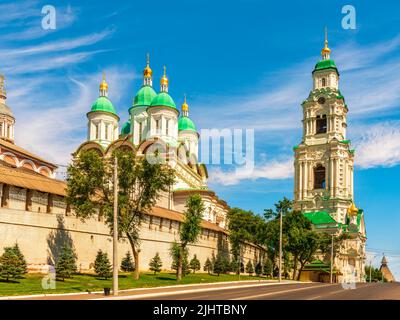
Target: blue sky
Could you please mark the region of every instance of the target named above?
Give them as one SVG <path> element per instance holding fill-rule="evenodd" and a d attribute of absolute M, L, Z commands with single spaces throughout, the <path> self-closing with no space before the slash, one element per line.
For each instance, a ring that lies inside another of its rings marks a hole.
<path fill-rule="evenodd" d="M 390 265 L 400 280 L 400 220 L 398 208 L 400 165 L 400 35 L 398 31 L 400 22 L 398 1 L 232 1 L 98 1 L 85 4 L 81 1 L 28 1 L 0 2 L 0 71 L 7 77 L 8 101 L 16 116 L 16 143 L 60 164 L 68 163 L 71 153 L 86 137 L 86 113 L 97 96 L 101 72 L 105 70 L 110 87 L 110 97 L 123 120 L 127 119 L 132 99 L 140 86 L 146 52 L 150 53 L 156 89 L 165 63 L 170 81 L 170 92 L 178 106 L 182 103 L 183 94 L 187 92 L 191 117 L 199 128 L 249 128 L 255 130 L 255 171 L 250 175 L 232 176 L 235 166 L 210 166 L 210 187 L 232 206 L 237 206 L 260 213 L 284 196 L 293 197 L 292 147 L 301 141 L 301 102 L 307 97 L 311 87 L 311 73 L 323 45 L 323 29 L 327 25 L 332 56 L 341 72 L 341 90 L 349 107 L 348 122 L 348 136 L 356 149 L 355 198 L 357 205 L 365 210 L 368 236 L 367 248 L 377 265 L 383 251 L 388 255 Z M 57 30 L 46 31 L 41 28 L 41 8 L 48 4 L 55 6 L 57 13 Z M 346 3 L 355 6 L 357 23 L 355 31 L 341 28 L 342 8 Z"/>

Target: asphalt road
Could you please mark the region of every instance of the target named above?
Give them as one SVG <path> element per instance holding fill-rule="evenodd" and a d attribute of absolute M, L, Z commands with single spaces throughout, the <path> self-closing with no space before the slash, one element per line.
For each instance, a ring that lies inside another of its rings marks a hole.
<path fill-rule="evenodd" d="M 343 288 L 341 284 L 305 283 L 301 284 L 271 285 L 253 287 L 216 290 L 209 292 L 196 292 L 166 295 L 159 297 L 145 298 L 148 300 L 156 300 L 160 299 L 165 300 L 320 300 L 384 300 L 391 299 L 400 300 L 400 283 L 361 283 L 355 284 L 355 288 Z"/>

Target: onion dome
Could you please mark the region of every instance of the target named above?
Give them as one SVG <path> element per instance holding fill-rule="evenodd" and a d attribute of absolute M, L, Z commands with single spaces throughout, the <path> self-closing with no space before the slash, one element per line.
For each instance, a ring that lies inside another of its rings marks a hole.
<path fill-rule="evenodd" d="M 154 89 L 150 86 L 145 85 L 139 90 L 134 98 L 133 105 L 133 107 L 142 106 L 150 106 L 152 101 L 156 96 L 157 95 Z"/>
<path fill-rule="evenodd" d="M 182 105 L 182 117 L 179 118 L 178 125 L 178 131 L 185 131 L 183 130 L 189 131 L 193 131 L 197 132 L 196 128 L 193 122 L 189 117 L 189 112 L 188 114 L 189 108 L 189 107 L 186 100 L 186 96 L 185 94 L 184 102 Z"/>
<path fill-rule="evenodd" d="M 99 111 L 111 113 L 112 114 L 117 116 L 116 111 L 111 101 L 109 100 L 108 95 L 108 85 L 105 79 L 105 76 L 103 72 L 103 79 L 100 85 L 99 92 L 99 97 L 93 104 L 91 108 L 91 112 L 94 112 Z"/>
<path fill-rule="evenodd" d="M 150 67 L 150 58 L 148 53 L 147 56 L 147 61 L 146 66 L 143 72 L 143 76 L 146 78 L 152 78 L 152 69 Z"/>
<path fill-rule="evenodd" d="M 123 124 L 121 131 L 121 135 L 124 136 L 129 135 L 131 132 L 131 121 L 129 120 Z"/>
<path fill-rule="evenodd" d="M 160 106 L 164 106 L 177 109 L 175 103 L 172 98 L 168 93 L 164 92 L 161 92 L 155 96 L 151 103 L 151 107 Z"/>
<path fill-rule="evenodd" d="M 327 28 L 325 28 L 325 38 L 324 47 L 321 52 L 322 60 L 317 63 L 314 68 L 313 73 L 316 71 L 323 70 L 332 69 L 336 71 L 339 76 L 339 73 L 336 66 L 334 61 L 330 58 L 331 49 L 328 46 Z"/>

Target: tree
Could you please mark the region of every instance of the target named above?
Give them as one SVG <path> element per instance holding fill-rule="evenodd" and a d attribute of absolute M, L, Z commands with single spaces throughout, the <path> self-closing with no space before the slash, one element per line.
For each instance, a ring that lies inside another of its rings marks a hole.
<path fill-rule="evenodd" d="M 101 250 L 99 250 L 96 257 L 94 264 L 94 269 L 96 273 L 99 277 L 103 277 L 106 280 L 112 276 L 112 269 L 107 253 L 106 253 Z"/>
<path fill-rule="evenodd" d="M 77 272 L 76 259 L 76 257 L 71 247 L 67 245 L 64 245 L 61 250 L 60 254 L 56 263 L 55 272 L 56 270 L 56 276 L 64 281 L 66 277 L 67 278 L 71 278 L 73 274 Z"/>
<path fill-rule="evenodd" d="M 150 268 L 150 270 L 154 272 L 154 274 L 161 271 L 162 263 L 161 259 L 158 252 L 156 254 L 151 260 L 149 264 Z"/>
<path fill-rule="evenodd" d="M 258 277 L 259 276 L 262 274 L 262 267 L 261 262 L 258 262 L 255 267 L 255 273 Z"/>
<path fill-rule="evenodd" d="M 132 259 L 132 257 L 129 251 L 128 251 L 123 259 L 121 263 L 121 270 L 125 272 L 130 272 L 134 271 L 135 268 Z"/>
<path fill-rule="evenodd" d="M 8 283 L 10 278 L 17 278 L 26 273 L 27 272 L 26 267 L 26 263 L 17 245 L 13 247 L 8 247 L 4 248 L 4 252 L 0 258 L 0 273 L 1 277 L 5 278 Z"/>
<path fill-rule="evenodd" d="M 97 214 L 104 215 L 111 234 L 113 230 L 113 183 L 113 165 L 116 157 L 118 161 L 118 224 L 119 238 L 125 237 L 130 244 L 135 262 L 135 266 L 139 266 L 140 241 L 139 237 L 140 225 L 143 215 L 149 213 L 162 192 L 167 192 L 174 182 L 174 171 L 169 166 L 156 161 L 149 162 L 146 158 L 138 158 L 131 149 L 123 149 L 122 147 L 114 151 L 110 159 L 104 159 L 95 150 L 82 151 L 68 168 L 67 187 L 67 203 L 73 207 L 77 216 L 83 220 L 88 219 Z M 134 279 L 139 279 L 139 268 L 135 267 Z"/>
<path fill-rule="evenodd" d="M 223 258 L 224 257 L 220 254 L 217 254 L 217 256 L 214 264 L 213 265 L 213 272 L 217 274 L 219 276 L 220 274 L 225 272 L 225 264 Z"/>
<path fill-rule="evenodd" d="M 182 279 L 184 254 L 187 248 L 187 245 L 197 242 L 201 229 L 200 225 L 203 215 L 205 208 L 201 196 L 197 194 L 188 197 L 186 204 L 186 210 L 184 213 L 184 220 L 181 226 L 179 234 L 180 238 L 180 248 L 178 257 L 178 261 L 177 280 L 179 281 Z"/>
<path fill-rule="evenodd" d="M 243 259 L 241 259 L 240 264 L 238 260 L 234 255 L 231 260 L 230 267 L 230 271 L 232 272 L 236 272 L 234 273 L 239 274 L 239 272 L 243 273 L 244 272 L 244 268 Z"/>
<path fill-rule="evenodd" d="M 179 257 L 182 255 L 182 275 L 184 276 L 190 273 L 188 257 L 189 253 L 187 248 L 183 251 L 183 255 L 181 251 L 181 246 L 176 242 L 174 242 L 171 246 L 170 250 L 170 254 L 172 258 L 172 262 L 171 269 L 176 271 L 177 274 L 178 270 Z"/>
<path fill-rule="evenodd" d="M 201 266 L 200 262 L 197 258 L 196 253 L 190 262 L 189 267 L 190 265 L 190 269 L 192 269 L 194 273 L 199 270 L 200 270 Z"/>
<path fill-rule="evenodd" d="M 249 273 L 247 274 L 252 275 L 254 272 L 253 265 L 251 261 L 250 259 L 246 265 L 246 273 Z"/>
<path fill-rule="evenodd" d="M 213 269 L 213 266 L 210 259 L 208 257 L 206 261 L 204 264 L 203 270 L 208 272 L 209 275 Z"/>
<path fill-rule="evenodd" d="M 369 282 L 370 282 L 370 268 L 371 270 L 371 282 L 380 282 L 383 278 L 383 282 L 387 282 L 387 279 L 384 277 L 383 276 L 381 271 L 377 268 L 372 267 L 368 266 L 365 266 L 366 281 Z"/>
<path fill-rule="evenodd" d="M 264 275 L 272 277 L 273 275 L 273 266 L 274 268 L 272 261 L 267 257 L 266 257 L 263 262 L 263 270 L 262 270 Z"/>

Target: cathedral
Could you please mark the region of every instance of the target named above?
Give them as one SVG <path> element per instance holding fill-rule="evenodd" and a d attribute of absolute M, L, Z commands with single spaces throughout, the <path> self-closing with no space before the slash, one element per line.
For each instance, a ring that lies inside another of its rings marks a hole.
<path fill-rule="evenodd" d="M 355 150 L 351 148 L 351 142 L 347 137 L 347 114 L 349 109 L 339 88 L 339 72 L 334 61 L 330 58 L 331 51 L 328 46 L 327 36 L 325 36 L 325 45 L 321 52 L 322 58 L 316 65 L 312 72 L 313 86 L 308 98 L 302 103 L 303 119 L 303 131 L 301 143 L 293 148 L 295 156 L 294 166 L 295 170 L 294 185 L 294 206 L 296 210 L 300 210 L 310 220 L 317 231 L 324 232 L 337 236 L 345 233 L 348 239 L 343 241 L 340 245 L 340 249 L 335 257 L 333 265 L 338 281 L 345 281 L 350 275 L 355 277 L 355 281 L 364 281 L 365 250 L 366 234 L 363 210 L 356 207 L 354 189 L 354 160 Z"/>

